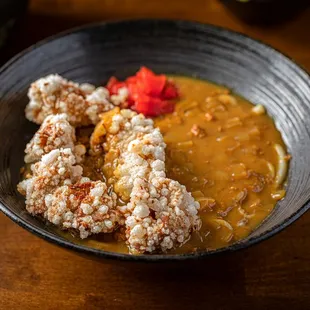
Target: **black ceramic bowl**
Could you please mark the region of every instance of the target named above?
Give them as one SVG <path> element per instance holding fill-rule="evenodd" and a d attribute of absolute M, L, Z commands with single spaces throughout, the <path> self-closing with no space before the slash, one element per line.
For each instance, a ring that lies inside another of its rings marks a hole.
<path fill-rule="evenodd" d="M 273 49 L 248 37 L 213 26 L 181 21 L 148 20 L 96 24 L 84 27 L 52 37 L 21 53 L 0 69 L 0 209 L 15 222 L 46 240 L 81 253 L 102 257 L 141 261 L 183 260 L 202 257 L 244 248 L 272 236 L 293 222 L 309 208 L 310 186 L 310 82 L 309 75 L 289 59 Z M 23 164 L 23 149 L 37 128 L 25 119 L 24 110 L 27 100 L 27 89 L 31 82 L 50 73 L 58 73 L 72 80 L 97 84 L 104 82 L 113 74 L 121 78 L 134 73 L 141 65 L 145 65 L 158 72 L 195 76 L 228 86 L 252 102 L 265 105 L 281 131 L 292 157 L 289 170 L 287 193 L 285 199 L 279 202 L 271 216 L 246 239 L 229 247 L 215 251 L 181 255 L 132 256 L 102 251 L 74 244 L 53 232 L 39 220 L 28 215 L 25 211 L 23 198 L 16 192 L 16 185 L 19 180 L 19 169 Z"/>

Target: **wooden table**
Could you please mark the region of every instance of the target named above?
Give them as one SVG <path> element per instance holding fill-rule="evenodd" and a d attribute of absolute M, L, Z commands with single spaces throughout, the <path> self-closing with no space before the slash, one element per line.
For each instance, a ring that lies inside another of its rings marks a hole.
<path fill-rule="evenodd" d="M 165 265 L 115 264 L 90 260 L 49 244 L 24 230 L 0 213 L 0 309 L 178 309 L 310 309 L 310 212 L 280 234 L 249 249 L 240 252 L 203 261 L 184 264 Z M 167 17 L 194 20 L 220 25 L 245 33 L 272 45 L 295 59 L 310 71 L 310 9 L 303 13 L 299 18 L 284 25 L 268 28 L 250 27 L 237 20 L 215 0 L 158 0 L 154 1 L 136 0 L 84 0 L 35 0 L 31 2 L 30 11 L 23 23 L 23 27 L 13 40 L 9 49 L 1 55 L 3 61 L 14 53 L 46 36 L 67 28 L 86 22 L 107 19 L 139 17 Z"/>

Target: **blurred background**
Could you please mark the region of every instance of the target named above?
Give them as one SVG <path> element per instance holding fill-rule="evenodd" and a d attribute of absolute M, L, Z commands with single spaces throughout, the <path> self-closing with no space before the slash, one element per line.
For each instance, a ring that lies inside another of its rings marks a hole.
<path fill-rule="evenodd" d="M 310 29 L 310 17 L 309 0 L 193 0 L 189 1 L 183 0 L 96 0 L 0 0 L 0 47 L 0 65 L 23 49 L 48 36 L 69 28 L 91 22 L 129 18 L 170 18 L 191 20 L 218 25 L 242 32 L 270 44 L 284 52 L 288 52 L 293 58 L 297 58 L 302 63 L 308 67 L 306 51 L 310 54 L 310 40 L 306 39 Z"/>

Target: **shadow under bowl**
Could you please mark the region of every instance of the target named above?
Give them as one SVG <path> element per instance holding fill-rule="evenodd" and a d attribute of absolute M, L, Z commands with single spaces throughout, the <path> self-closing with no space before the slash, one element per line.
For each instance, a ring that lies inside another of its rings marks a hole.
<path fill-rule="evenodd" d="M 273 235 L 294 221 L 309 208 L 310 184 L 310 79 L 308 74 L 292 61 L 270 47 L 240 34 L 209 25 L 181 21 L 163 20 L 135 20 L 91 25 L 68 31 L 43 41 L 18 55 L 0 69 L 0 210 L 21 226 L 47 240 L 66 248 L 74 250 L 86 255 L 124 260 L 141 261 L 168 261 L 201 258 L 215 254 L 228 252 L 247 247 Z M 19 181 L 19 170 L 23 165 L 23 152 L 26 145 L 38 127 L 24 119 L 24 109 L 27 103 L 27 90 L 31 82 L 50 73 L 58 73 L 69 79 L 79 82 L 87 82 L 100 85 L 113 75 L 123 78 L 134 73 L 141 65 L 145 65 L 157 72 L 194 76 L 227 86 L 253 103 L 265 105 L 269 113 L 274 119 L 292 156 L 290 163 L 286 198 L 278 203 L 271 215 L 247 238 L 229 247 L 217 250 L 180 255 L 147 255 L 135 256 L 108 252 L 75 244 L 58 235 L 41 221 L 31 216 L 25 211 L 24 198 L 17 193 L 16 186 Z"/>

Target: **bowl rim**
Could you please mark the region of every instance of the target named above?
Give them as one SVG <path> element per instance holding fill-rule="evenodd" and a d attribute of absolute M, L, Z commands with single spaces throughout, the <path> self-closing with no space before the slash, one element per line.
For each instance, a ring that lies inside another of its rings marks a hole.
<path fill-rule="evenodd" d="M 34 226 L 22 218 L 16 213 L 8 208 L 4 203 L 0 196 L 0 210 L 8 217 L 20 226 L 45 240 L 62 247 L 83 254 L 95 256 L 100 258 L 113 259 L 124 261 L 145 262 L 166 262 L 194 260 L 244 249 L 268 239 L 281 231 L 291 224 L 304 214 L 310 207 L 310 199 L 300 208 L 289 217 L 282 222 L 278 224 L 273 228 L 266 231 L 255 237 L 250 238 L 244 242 L 240 241 L 229 246 L 215 250 L 203 251 L 193 253 L 175 254 L 154 254 L 132 255 L 124 253 L 111 252 L 97 249 L 74 243 L 59 236 L 55 235 L 48 231 Z M 47 43 L 81 31 L 97 27 L 115 24 L 138 23 L 174 23 L 179 25 L 212 29 L 225 34 L 229 34 L 239 38 L 255 42 L 270 50 L 279 54 L 292 64 L 310 80 L 310 75 L 302 65 L 297 64 L 295 60 L 277 49 L 261 41 L 239 32 L 235 31 L 216 25 L 186 20 L 174 19 L 157 18 L 155 19 L 123 19 L 108 21 L 91 23 L 71 28 L 48 37 L 30 46 L 17 54 L 4 64 L 0 69 L 0 75 L 20 58 L 32 51 Z"/>

